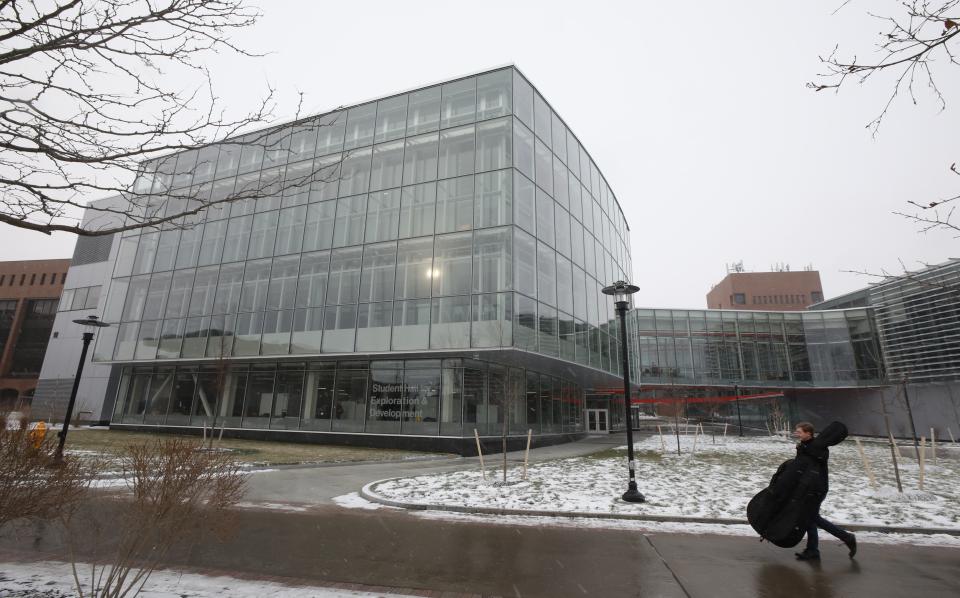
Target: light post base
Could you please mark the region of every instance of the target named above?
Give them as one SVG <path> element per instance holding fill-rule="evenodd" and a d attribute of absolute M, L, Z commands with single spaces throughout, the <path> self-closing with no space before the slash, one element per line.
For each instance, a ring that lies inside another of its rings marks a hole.
<path fill-rule="evenodd" d="M 645 502 L 645 497 L 638 490 L 635 482 L 631 481 L 629 484 L 628 490 L 622 495 L 622 499 L 626 502 L 636 503 L 640 503 Z"/>

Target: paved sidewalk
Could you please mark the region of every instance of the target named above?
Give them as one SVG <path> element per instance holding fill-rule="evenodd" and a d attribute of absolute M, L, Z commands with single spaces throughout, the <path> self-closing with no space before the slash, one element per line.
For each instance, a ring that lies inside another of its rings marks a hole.
<path fill-rule="evenodd" d="M 245 502 L 279 503 L 306 506 L 332 505 L 331 498 L 359 491 L 368 483 L 392 477 L 401 477 L 474 468 L 479 468 L 479 457 L 454 457 L 431 460 L 420 460 L 385 462 L 348 463 L 331 465 L 282 467 L 250 475 Z M 534 462 L 586 455 L 626 444 L 624 433 L 601 436 L 591 436 L 579 441 L 534 449 L 530 450 L 530 461 Z M 491 468 L 502 461 L 502 453 L 485 457 L 487 468 Z M 513 463 L 523 462 L 523 450 L 507 453 L 508 460 Z"/>

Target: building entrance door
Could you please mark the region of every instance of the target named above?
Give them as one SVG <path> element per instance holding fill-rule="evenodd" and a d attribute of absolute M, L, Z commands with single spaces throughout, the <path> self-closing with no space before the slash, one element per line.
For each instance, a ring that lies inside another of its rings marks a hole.
<path fill-rule="evenodd" d="M 600 434 L 609 433 L 608 420 L 608 410 L 604 409 L 585 409 L 586 415 L 588 433 Z"/>

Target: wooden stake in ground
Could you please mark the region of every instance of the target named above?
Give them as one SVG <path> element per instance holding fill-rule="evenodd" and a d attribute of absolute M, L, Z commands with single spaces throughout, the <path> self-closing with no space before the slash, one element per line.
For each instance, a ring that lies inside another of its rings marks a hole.
<path fill-rule="evenodd" d="M 925 459 L 925 439 L 922 435 L 920 439 L 920 444 L 918 456 L 919 470 L 919 489 L 922 491 L 924 487 Z"/>
<path fill-rule="evenodd" d="M 528 434 L 524 459 L 523 468 L 523 472 L 522 479 L 526 481 L 528 460 L 531 441 L 532 435 L 532 429 L 528 429 Z"/>
<path fill-rule="evenodd" d="M 222 438 L 225 427 L 225 424 L 223 424 L 220 429 L 220 430 L 218 438 L 218 445 L 221 441 L 222 443 Z"/>
<path fill-rule="evenodd" d="M 664 453 L 666 452 L 665 441 L 662 433 L 662 429 L 660 425 L 657 426 L 659 436 L 661 441 L 662 452 Z"/>
<path fill-rule="evenodd" d="M 890 427 L 889 417 L 885 407 L 885 402 L 881 396 L 880 403 L 890 444 L 890 448 L 898 490 L 898 492 L 902 493 L 902 486 L 897 458 L 896 445 Z"/>
<path fill-rule="evenodd" d="M 477 449 L 478 449 L 478 453 L 482 475 L 484 480 L 486 480 L 486 474 L 481 446 L 478 433 L 475 427 L 474 431 Z"/>
<path fill-rule="evenodd" d="M 871 488 L 876 489 L 876 480 L 869 461 L 866 455 L 860 440 L 857 438 L 854 439 L 861 457 Z"/>
<path fill-rule="evenodd" d="M 699 437 L 699 432 L 698 428 L 695 427 L 695 432 L 693 442 L 692 453 L 695 454 L 697 446 L 698 439 Z"/>
<path fill-rule="evenodd" d="M 204 444 L 206 443 L 207 435 L 207 431 L 206 422 L 204 419 L 203 424 L 202 439 Z"/>
<path fill-rule="evenodd" d="M 937 462 L 936 444 L 935 437 L 935 430 L 932 426 L 930 429 L 931 448 L 932 452 L 933 462 L 936 466 Z"/>
<path fill-rule="evenodd" d="M 952 443 L 956 444 L 957 441 L 956 440 L 950 427 L 947 427 L 947 430 L 950 437 Z"/>
<path fill-rule="evenodd" d="M 726 423 L 724 424 L 724 428 L 723 437 L 725 438 L 727 434 L 728 425 L 730 424 Z"/>

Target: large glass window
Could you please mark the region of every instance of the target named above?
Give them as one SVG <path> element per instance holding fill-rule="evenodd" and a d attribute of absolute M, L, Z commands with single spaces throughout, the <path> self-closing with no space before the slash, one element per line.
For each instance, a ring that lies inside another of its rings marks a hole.
<path fill-rule="evenodd" d="M 403 383 L 404 399 L 401 433 L 410 434 L 437 435 L 439 427 L 440 407 L 441 372 L 439 367 L 410 367 L 421 362 L 408 362 Z"/>
<path fill-rule="evenodd" d="M 340 179 L 342 172 L 342 154 L 334 154 L 329 156 L 319 157 L 314 162 L 315 173 L 312 177 L 309 201 L 313 202 L 334 199 L 338 196 Z"/>
<path fill-rule="evenodd" d="M 537 348 L 537 301 L 519 294 L 515 294 L 515 315 L 514 338 L 515 346 L 521 349 L 535 351 Z"/>
<path fill-rule="evenodd" d="M 464 348 L 469 346 L 470 332 L 470 308 L 471 300 L 469 296 L 461 296 L 457 297 L 434 298 L 432 308 L 432 320 L 430 336 L 430 347 L 434 349 L 443 348 Z"/>
<path fill-rule="evenodd" d="M 558 252 L 567 257 L 571 256 L 571 249 L 570 217 L 568 212 L 562 208 L 558 207 L 555 212 L 556 242 L 556 248 Z"/>
<path fill-rule="evenodd" d="M 233 262 L 243 259 L 247 253 L 247 249 L 250 239 L 253 216 L 248 215 L 229 219 L 226 235 L 222 258 L 222 262 Z"/>
<path fill-rule="evenodd" d="M 328 249 L 332 246 L 337 203 L 336 201 L 325 201 L 309 205 L 306 216 L 305 229 L 302 250 L 306 252 L 322 249 Z"/>
<path fill-rule="evenodd" d="M 542 243 L 537 243 L 537 297 L 543 303 L 553 306 L 557 306 L 557 284 L 556 255 L 553 249 Z"/>
<path fill-rule="evenodd" d="M 473 292 L 491 292 L 511 290 L 513 281 L 511 243 L 513 235 L 511 226 L 477 231 L 474 238 L 473 274 L 474 278 Z"/>
<path fill-rule="evenodd" d="M 514 245 L 513 249 L 515 266 L 514 270 L 515 280 L 514 286 L 516 290 L 531 296 L 537 296 L 537 275 L 536 242 L 533 237 L 519 230 L 515 230 Z"/>
<path fill-rule="evenodd" d="M 339 191 L 339 197 L 359 194 L 368 192 L 372 165 L 372 148 L 364 148 L 345 153 L 341 166 L 341 173 Z"/>
<path fill-rule="evenodd" d="M 333 394 L 335 378 L 334 364 L 320 363 L 309 364 L 309 368 L 306 373 L 305 396 L 301 429 L 316 430 L 329 430 L 332 411 Z"/>
<path fill-rule="evenodd" d="M 139 333 L 134 354 L 134 358 L 140 360 L 147 360 L 154 359 L 157 351 L 161 327 L 161 320 L 141 322 Z"/>
<path fill-rule="evenodd" d="M 513 176 L 514 182 L 514 220 L 516 224 L 523 228 L 528 232 L 532 234 L 536 234 L 536 197 L 534 184 L 525 177 L 520 175 Z"/>
<path fill-rule="evenodd" d="M 239 311 L 262 311 L 265 306 L 270 277 L 271 265 L 271 259 L 247 262 L 245 270 Z"/>
<path fill-rule="evenodd" d="M 333 241 L 333 247 L 340 247 L 359 244 L 363 242 L 365 216 L 367 205 L 367 195 L 361 195 L 350 197 L 342 197 L 337 202 L 337 210 Z"/>
<path fill-rule="evenodd" d="M 334 392 L 332 430 L 342 432 L 362 432 L 364 428 L 364 418 L 366 410 L 366 402 L 368 386 L 368 373 L 367 369 L 358 370 L 338 369 Z"/>
<path fill-rule="evenodd" d="M 404 137 L 406 128 L 408 95 L 397 96 L 378 101 L 376 130 L 374 141 L 378 143 Z"/>
<path fill-rule="evenodd" d="M 568 173 L 567 169 L 555 156 L 552 161 L 553 165 L 553 194 L 558 203 L 565 208 L 569 209 L 570 205 L 569 190 Z"/>
<path fill-rule="evenodd" d="M 432 88 L 411 93 L 409 97 L 409 105 L 407 125 L 407 135 L 413 135 L 435 131 L 439 126 L 440 116 L 441 88 L 437 86 Z"/>
<path fill-rule="evenodd" d="M 179 247 L 174 267 L 179 269 L 196 266 L 198 262 L 201 246 L 201 242 L 204 228 L 202 224 L 197 224 L 182 231 Z"/>
<path fill-rule="evenodd" d="M 133 264 L 133 274 L 145 274 L 151 271 L 156 255 L 160 232 L 154 232 L 152 233 L 147 233 L 141 236 Z"/>
<path fill-rule="evenodd" d="M 408 350 L 427 349 L 428 345 L 431 311 L 431 299 L 420 299 L 419 300 L 401 301 L 394 302 L 393 331 L 391 345 L 393 350 Z"/>
<path fill-rule="evenodd" d="M 466 232 L 439 236 L 435 237 L 435 243 L 433 277 L 433 296 L 461 294 L 469 293 L 471 288 L 472 232 Z"/>
<path fill-rule="evenodd" d="M 270 424 L 271 428 L 290 429 L 298 429 L 304 392 L 304 374 L 302 370 L 304 364 L 298 364 L 282 365 L 277 369 L 272 416 Z"/>
<path fill-rule="evenodd" d="M 219 271 L 219 266 L 212 266 L 198 269 L 191 295 L 189 311 L 189 316 L 196 316 L 207 315 L 212 313 L 213 304 Z"/>
<path fill-rule="evenodd" d="M 400 238 L 416 237 L 434 234 L 434 229 L 436 194 L 436 183 L 426 183 L 419 185 L 403 188 L 401 196 L 401 205 L 399 229 Z"/>
<path fill-rule="evenodd" d="M 284 355 L 289 352 L 291 333 L 294 314 L 293 310 L 284 310 L 282 311 L 268 311 L 264 313 L 263 333 L 260 354 L 265 355 Z"/>
<path fill-rule="evenodd" d="M 296 307 L 319 307 L 323 305 L 325 299 L 328 279 L 330 255 L 330 251 L 321 251 L 303 255 L 300 268 L 299 280 L 296 303 Z"/>
<path fill-rule="evenodd" d="M 400 221 L 401 199 L 401 189 L 392 189 L 390 190 L 373 193 L 369 195 L 366 223 L 365 243 L 394 240 L 398 235 Z"/>
<path fill-rule="evenodd" d="M 552 144 L 551 128 L 552 120 L 552 112 L 547 104 L 540 94 L 534 91 L 534 117 L 535 122 L 534 129 L 537 136 L 546 143 L 549 148 Z"/>
<path fill-rule="evenodd" d="M 398 247 L 395 296 L 399 299 L 430 297 L 433 274 L 433 237 L 422 238 L 400 241 Z"/>
<path fill-rule="evenodd" d="M 274 384 L 275 376 L 274 365 L 253 365 L 248 377 L 242 424 L 244 428 L 264 428 L 268 427 L 274 395 Z"/>
<path fill-rule="evenodd" d="M 515 115 L 524 123 L 529 127 L 534 127 L 533 87 L 517 72 L 513 70 L 513 107 Z"/>
<path fill-rule="evenodd" d="M 141 276 L 136 276 L 130 279 L 128 290 L 122 314 L 122 321 L 141 320 L 149 286 L 149 275 L 143 275 Z"/>
<path fill-rule="evenodd" d="M 273 251 L 275 242 L 279 216 L 279 211 L 275 210 L 270 212 L 260 213 L 255 215 L 253 222 L 249 246 L 247 254 L 247 259 L 257 259 L 273 255 Z"/>
<path fill-rule="evenodd" d="M 323 313 L 321 308 L 295 310 L 291 346 L 291 354 L 319 354 L 322 349 Z"/>
<path fill-rule="evenodd" d="M 217 285 L 217 291 L 213 306 L 213 313 L 219 314 L 236 312 L 238 308 L 242 285 L 244 268 L 244 263 L 224 265 L 221 269 L 219 279 Z"/>
<path fill-rule="evenodd" d="M 203 229 L 203 237 L 198 258 L 198 265 L 202 266 L 207 265 L 216 264 L 221 261 L 228 221 L 223 220 L 212 222 L 207 222 Z"/>
<path fill-rule="evenodd" d="M 512 183 L 511 170 L 478 174 L 476 180 L 476 187 L 474 225 L 478 228 L 498 226 L 512 223 L 513 206 L 512 195 Z"/>
<path fill-rule="evenodd" d="M 552 157 L 551 151 L 547 145 L 538 139 L 535 148 L 535 166 L 536 176 L 535 180 L 538 186 L 552 196 L 553 194 L 553 180 Z"/>
<path fill-rule="evenodd" d="M 574 313 L 573 298 L 573 289 L 572 266 L 569 260 L 559 255 L 557 257 L 557 276 L 556 280 L 557 286 L 557 306 L 561 310 L 567 313 Z"/>
<path fill-rule="evenodd" d="M 559 355 L 557 312 L 556 308 L 540 303 L 538 311 L 539 347 L 541 352 L 548 355 L 555 356 Z"/>
<path fill-rule="evenodd" d="M 362 257 L 362 247 L 352 247 L 333 251 L 331 258 L 329 283 L 326 303 L 330 305 L 339 304 L 348 304 L 357 302 L 360 280 Z"/>
<path fill-rule="evenodd" d="M 322 342 L 322 348 L 324 352 L 352 352 L 354 348 L 355 333 L 357 320 L 357 305 L 328 306 L 324 313 L 324 330 Z"/>
<path fill-rule="evenodd" d="M 445 128 L 474 121 L 476 109 L 476 78 L 471 78 L 442 85 L 441 120 L 441 127 Z"/>
<path fill-rule="evenodd" d="M 356 351 L 386 351 L 390 349 L 390 336 L 392 324 L 393 308 L 393 302 L 381 302 L 379 303 L 359 304 L 357 322 Z"/>
<path fill-rule="evenodd" d="M 360 302 L 374 302 L 391 300 L 394 296 L 394 279 L 397 251 L 397 246 L 394 242 L 375 245 L 367 245 L 364 249 L 361 281 L 360 286 Z"/>
<path fill-rule="evenodd" d="M 267 293 L 266 309 L 288 309 L 293 308 L 297 293 L 297 276 L 300 266 L 300 256 L 295 255 L 284 257 L 273 258 L 273 268 L 270 273 L 270 287 Z"/>
<path fill-rule="evenodd" d="M 277 234 L 276 246 L 274 250 L 274 255 L 286 255 L 300 252 L 304 235 L 305 222 L 308 209 L 305 205 L 282 209 L 279 214 L 279 224 Z"/>
<path fill-rule="evenodd" d="M 488 347 L 508 347 L 512 345 L 512 318 L 513 307 L 511 294 L 507 293 L 475 295 L 472 298 L 472 313 L 471 346 L 479 348 Z"/>
<path fill-rule="evenodd" d="M 437 133 L 433 133 L 405 139 L 403 184 L 408 185 L 435 180 L 437 176 L 439 137 Z"/>
<path fill-rule="evenodd" d="M 449 366 L 445 363 L 442 372 L 442 378 L 440 408 L 440 415 L 441 419 L 440 430 L 441 435 L 451 435 L 458 436 L 462 433 L 461 422 L 461 416 L 463 392 L 462 383 L 462 368 Z"/>
<path fill-rule="evenodd" d="M 555 206 L 553 199 L 538 188 L 536 196 L 537 222 L 537 237 L 552 247 L 556 245 L 555 220 L 554 216 Z"/>
<path fill-rule="evenodd" d="M 513 133 L 513 164 L 517 168 L 529 178 L 534 179 L 535 158 L 534 143 L 534 137 L 533 133 L 519 122 L 514 122 Z"/>
<path fill-rule="evenodd" d="M 481 172 L 491 170 L 496 170 L 509 167 L 513 164 L 511 137 L 511 121 L 508 117 L 496 120 L 477 124 L 477 142 L 476 171 Z"/>
<path fill-rule="evenodd" d="M 510 114 L 511 110 L 512 86 L 512 69 L 504 69 L 482 75 L 477 78 L 477 120 L 481 120 Z"/>
<path fill-rule="evenodd" d="M 469 125 L 443 131 L 440 135 L 439 150 L 439 167 L 438 178 L 448 178 L 470 174 L 474 173 L 475 151 L 475 125 Z"/>
<path fill-rule="evenodd" d="M 195 270 L 190 269 L 177 271 L 173 275 L 170 294 L 167 304 L 165 315 L 168 318 L 181 318 L 186 316 L 191 291 L 194 282 Z"/>
<path fill-rule="evenodd" d="M 379 144 L 374 147 L 370 185 L 370 191 L 385 189 L 389 189 L 400 186 L 402 182 L 404 145 L 402 140 Z"/>
<path fill-rule="evenodd" d="M 332 113 L 319 117 L 319 127 L 317 133 L 317 145 L 316 156 L 322 156 L 329 154 L 339 152 L 343 149 L 343 144 L 346 125 L 346 113 L 338 112 L 340 113 Z"/>
<path fill-rule="evenodd" d="M 142 319 L 157 319 L 161 318 L 165 310 L 166 300 L 170 288 L 172 273 L 167 272 L 152 275 L 142 315 Z"/>
<path fill-rule="evenodd" d="M 175 258 L 180 241 L 180 230 L 165 230 L 161 233 L 158 241 L 157 254 L 152 271 L 157 272 L 173 269 Z"/>
<path fill-rule="evenodd" d="M 346 134 L 344 142 L 344 149 L 350 149 L 369 145 L 373 143 L 377 107 L 376 102 L 364 105 L 355 107 L 349 110 L 346 121 Z"/>
<path fill-rule="evenodd" d="M 388 362 L 382 365 L 378 363 L 371 364 L 370 375 L 370 391 L 366 427 L 366 433 L 389 433 L 396 434 L 400 432 L 400 421 L 404 402 L 403 371 L 398 362 Z"/>
<path fill-rule="evenodd" d="M 437 183 L 436 222 L 436 233 L 442 233 L 469 230 L 473 227 L 474 198 L 474 176 L 468 176 L 441 181 Z"/>

